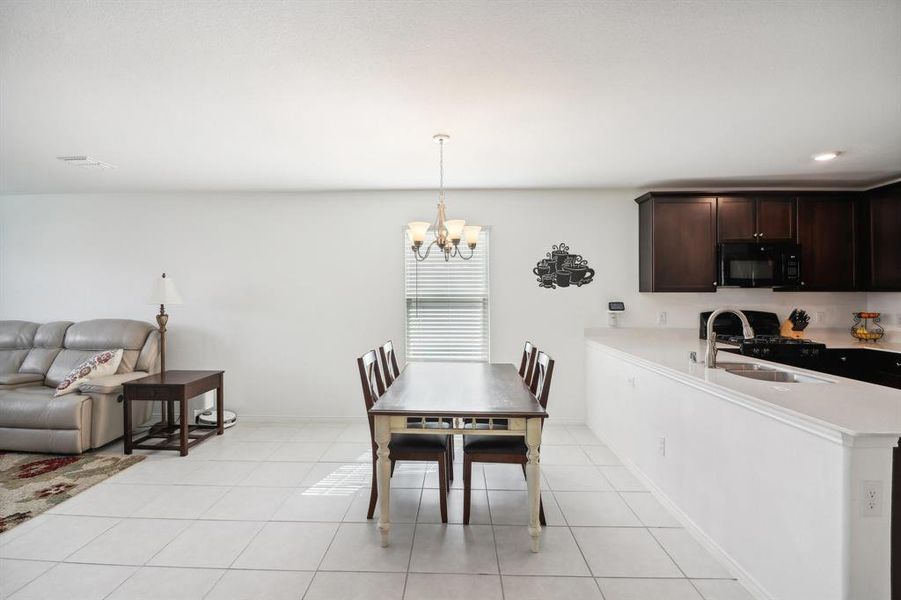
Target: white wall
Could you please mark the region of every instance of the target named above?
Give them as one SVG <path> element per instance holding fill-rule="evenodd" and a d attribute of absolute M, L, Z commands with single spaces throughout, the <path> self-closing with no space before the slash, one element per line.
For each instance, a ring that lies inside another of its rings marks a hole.
<path fill-rule="evenodd" d="M 187 304 L 170 307 L 169 368 L 219 368 L 227 370 L 227 403 L 245 416 L 316 417 L 359 415 L 363 407 L 353 358 L 391 337 L 403 349 L 402 226 L 408 221 L 434 217 L 434 192 L 299 193 L 107 194 L 0 196 L 0 318 L 36 320 L 124 317 L 153 321 L 155 307 L 144 304 L 151 282 L 164 270 L 175 279 Z M 523 339 L 531 339 L 558 360 L 550 411 L 556 418 L 584 418 L 584 380 L 583 329 L 606 324 L 606 301 L 625 300 L 624 326 L 653 326 L 658 311 L 668 312 L 668 326 L 696 327 L 698 312 L 727 304 L 774 310 L 784 317 L 793 305 L 825 313 L 827 325 L 848 326 L 850 312 L 867 306 L 866 294 L 776 294 L 767 290 L 724 290 L 714 294 L 638 294 L 636 190 L 576 191 L 457 191 L 449 194 L 449 214 L 492 227 L 491 284 L 492 288 L 491 341 L 492 361 L 517 361 Z M 531 270 L 552 244 L 565 241 L 597 270 L 596 282 L 581 288 L 550 290 L 538 288 Z"/>

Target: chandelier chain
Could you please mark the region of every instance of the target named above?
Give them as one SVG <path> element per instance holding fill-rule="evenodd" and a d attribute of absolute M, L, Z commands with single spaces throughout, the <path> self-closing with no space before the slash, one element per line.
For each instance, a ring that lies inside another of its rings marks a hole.
<path fill-rule="evenodd" d="M 444 185 L 443 187 L 444 177 L 443 154 L 444 139 L 439 139 L 439 195 L 442 202 L 444 201 Z"/>

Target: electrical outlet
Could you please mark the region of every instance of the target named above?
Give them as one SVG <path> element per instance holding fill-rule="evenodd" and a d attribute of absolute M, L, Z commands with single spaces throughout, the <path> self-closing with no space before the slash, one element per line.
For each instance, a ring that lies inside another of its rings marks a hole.
<path fill-rule="evenodd" d="M 658 313 L 657 318 L 657 325 L 666 325 L 667 321 L 667 313 L 664 311 L 662 311 Z"/>
<path fill-rule="evenodd" d="M 878 517 L 882 516 L 883 508 L 883 481 L 862 481 L 862 493 L 860 514 L 864 517 Z"/>
<path fill-rule="evenodd" d="M 666 438 L 664 437 L 660 437 L 659 440 L 658 448 L 659 454 L 663 457 L 667 456 L 666 455 Z"/>
<path fill-rule="evenodd" d="M 824 312 L 816 312 L 814 318 L 814 320 L 815 324 L 819 325 L 823 325 L 825 322 L 826 317 Z"/>

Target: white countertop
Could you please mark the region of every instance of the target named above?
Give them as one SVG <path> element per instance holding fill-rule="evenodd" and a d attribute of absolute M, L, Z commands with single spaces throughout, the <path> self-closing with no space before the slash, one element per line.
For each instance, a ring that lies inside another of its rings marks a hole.
<path fill-rule="evenodd" d="M 698 339 L 698 329 L 652 328 L 610 328 L 586 330 L 585 335 L 587 343 L 600 346 L 633 362 L 662 374 L 737 401 L 754 403 L 756 408 L 782 416 L 787 416 L 851 436 L 901 436 L 901 390 L 815 372 L 734 354 L 720 352 L 717 359 L 722 362 L 752 362 L 767 363 L 778 369 L 803 373 L 826 380 L 831 383 L 784 383 L 760 381 L 729 373 L 722 369 L 707 369 L 703 363 L 707 341 Z M 901 343 L 861 343 L 852 339 L 846 330 L 821 330 L 810 330 L 810 338 L 824 343 L 831 348 L 865 348 L 901 352 Z M 689 363 L 690 351 L 697 352 L 699 364 Z"/>

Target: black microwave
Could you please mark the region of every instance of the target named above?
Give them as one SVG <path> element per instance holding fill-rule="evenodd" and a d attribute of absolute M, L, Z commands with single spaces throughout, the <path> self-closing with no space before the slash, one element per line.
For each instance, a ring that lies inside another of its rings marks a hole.
<path fill-rule="evenodd" d="M 717 253 L 718 287 L 772 288 L 787 287 L 799 287 L 801 283 L 800 246 L 793 243 L 736 243 L 719 243 Z"/>

